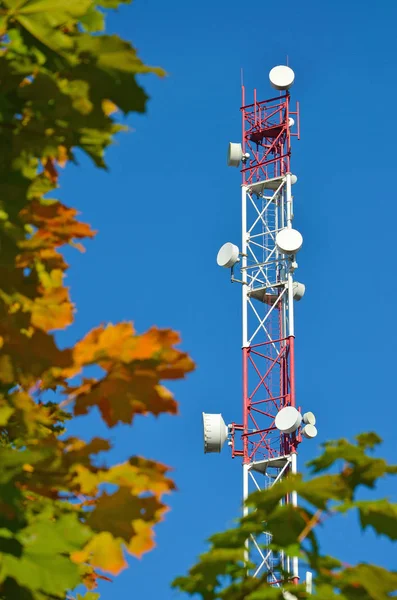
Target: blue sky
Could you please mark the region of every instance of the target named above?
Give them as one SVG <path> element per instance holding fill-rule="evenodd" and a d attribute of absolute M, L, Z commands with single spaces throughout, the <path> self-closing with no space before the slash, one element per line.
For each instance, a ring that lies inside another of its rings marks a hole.
<path fill-rule="evenodd" d="M 296 311 L 297 386 L 298 402 L 317 413 L 319 438 L 301 445 L 300 464 L 315 456 L 322 441 L 374 429 L 385 439 L 380 452 L 395 461 L 396 367 L 395 330 L 396 283 L 394 262 L 396 240 L 395 141 L 397 130 L 394 106 L 397 84 L 395 77 L 397 5 L 392 2 L 318 1 L 246 4 L 232 0 L 205 1 L 195 4 L 174 0 L 139 0 L 109 17 L 109 30 L 132 40 L 145 62 L 166 68 L 168 78 L 142 77 L 142 82 L 151 96 L 146 116 L 131 116 L 127 121 L 134 131 L 120 137 L 108 155 L 110 173 L 99 172 L 83 157 L 80 169 L 69 167 L 62 180 L 61 198 L 78 208 L 99 233 L 84 255 L 67 252 L 72 267 L 67 280 L 78 308 L 75 325 L 59 337 L 62 344 L 71 343 L 98 323 L 132 319 L 140 332 L 153 324 L 181 331 L 184 349 L 197 361 L 197 372 L 172 387 L 180 403 L 180 417 L 139 418 L 133 428 L 123 426 L 108 432 L 95 415 L 77 420 L 71 430 L 88 438 L 97 435 L 109 436 L 115 445 L 111 459 L 119 462 L 136 452 L 172 465 L 179 491 L 170 498 L 171 511 L 157 530 L 157 548 L 141 561 L 131 560 L 131 566 L 112 584 L 101 585 L 102 600 L 127 597 L 167 600 L 181 596 L 168 588 L 175 575 L 183 574 L 205 547 L 205 537 L 229 525 L 238 514 L 241 500 L 241 464 L 231 459 L 227 447 L 221 455 L 203 456 L 200 412 L 222 412 L 227 422 L 241 420 L 240 291 L 216 265 L 216 252 L 224 241 L 240 242 L 240 174 L 225 166 L 226 143 L 240 140 L 240 68 L 249 94 L 255 86 L 261 100 L 271 94 L 267 71 L 287 58 L 297 77 L 291 95 L 301 103 L 302 140 L 293 144 L 292 170 L 300 178 L 295 187 L 295 225 L 304 235 L 298 278 L 306 284 L 306 294 Z M 349 561 L 366 560 L 393 567 L 389 543 L 370 534 L 361 535 L 355 520 L 342 521 L 323 530 L 324 549 Z M 383 484 L 378 494 L 392 495 L 391 484 Z"/>

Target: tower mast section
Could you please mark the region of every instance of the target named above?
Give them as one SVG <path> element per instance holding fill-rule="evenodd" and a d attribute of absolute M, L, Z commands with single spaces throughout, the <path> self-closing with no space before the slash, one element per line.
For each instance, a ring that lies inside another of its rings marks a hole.
<path fill-rule="evenodd" d="M 298 267 L 297 256 L 303 242 L 301 234 L 293 228 L 294 212 L 293 187 L 298 178 L 291 172 L 291 139 L 300 136 L 300 115 L 298 102 L 293 110 L 289 90 L 295 80 L 293 70 L 286 66 L 277 66 L 272 69 L 269 76 L 271 85 L 278 91 L 278 95 L 259 102 L 255 89 L 252 103 L 247 103 L 244 86 L 242 86 L 242 143 L 229 143 L 228 166 L 240 167 L 242 175 L 241 196 L 242 237 L 241 253 L 235 244 L 227 243 L 218 252 L 217 264 L 230 269 L 232 281 L 242 283 L 242 357 L 243 411 L 241 423 L 232 423 L 227 429 L 220 415 L 204 415 L 204 431 L 206 451 L 220 451 L 223 442 L 229 435 L 233 458 L 241 456 L 243 465 L 243 501 L 251 491 L 269 488 L 291 473 L 297 473 L 297 449 L 303 437 L 313 437 L 317 434 L 313 412 L 302 415 L 296 401 L 295 378 L 295 342 L 294 303 L 303 297 L 306 287 L 294 278 Z M 247 544 L 247 558 L 254 566 L 253 576 L 266 575 L 270 585 L 281 586 L 286 571 L 295 583 L 299 581 L 298 559 L 273 552 L 270 535 L 264 530 L 261 535 L 251 538 Z M 297 494 L 293 493 L 283 499 L 283 503 L 297 505 Z M 241 275 L 237 278 L 234 273 L 238 264 Z M 244 505 L 244 515 L 249 510 Z"/>

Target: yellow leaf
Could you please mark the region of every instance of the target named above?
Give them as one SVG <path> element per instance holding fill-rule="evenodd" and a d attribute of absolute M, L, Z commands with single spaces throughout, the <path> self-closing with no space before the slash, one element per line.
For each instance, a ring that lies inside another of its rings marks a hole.
<path fill-rule="evenodd" d="M 58 148 L 57 161 L 60 166 L 64 168 L 66 165 L 69 157 L 67 148 L 65 146 L 61 145 Z"/>
<path fill-rule="evenodd" d="M 118 108 L 116 104 L 115 104 L 111 101 L 107 99 L 103 99 L 105 100 L 102 100 L 102 109 L 105 115 L 109 116 L 114 113 L 117 112 Z"/>
<path fill-rule="evenodd" d="M 135 520 L 134 523 L 135 536 L 131 540 L 127 547 L 129 552 L 133 555 L 139 558 L 145 553 L 151 550 L 155 545 L 153 539 L 153 532 L 151 526 L 143 520 Z"/>
<path fill-rule="evenodd" d="M 124 487 L 128 487 L 132 494 L 138 495 L 149 491 L 157 497 L 161 497 L 165 493 L 172 491 L 175 487 L 173 481 L 164 475 L 169 469 L 163 464 L 140 457 L 132 457 L 128 462 L 113 466 L 107 471 L 102 471 L 98 473 L 100 478 L 103 483 L 109 483 Z"/>
<path fill-rule="evenodd" d="M 49 272 L 45 269 L 43 264 L 42 269 L 38 269 L 38 273 L 40 282 L 44 288 L 61 288 L 63 279 L 63 271 L 59 269 L 54 269 Z"/>
<path fill-rule="evenodd" d="M 89 562 L 91 566 L 116 575 L 126 568 L 127 564 L 123 555 L 122 547 L 123 543 L 121 539 L 115 538 L 108 532 L 104 531 L 94 536 L 92 540 L 88 543 L 82 551 L 72 553 L 71 557 L 74 562 L 78 563 Z"/>
<path fill-rule="evenodd" d="M 92 472 L 81 464 L 77 464 L 74 468 L 74 474 L 72 480 L 72 488 L 76 487 L 81 494 L 93 496 L 97 493 L 97 487 L 100 481 L 100 479 L 97 474 Z"/>

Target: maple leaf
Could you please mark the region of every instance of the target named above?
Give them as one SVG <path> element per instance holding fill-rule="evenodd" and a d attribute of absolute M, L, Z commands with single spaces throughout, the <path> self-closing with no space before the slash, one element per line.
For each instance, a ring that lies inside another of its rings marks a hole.
<path fill-rule="evenodd" d="M 113 494 L 109 495 L 105 493 L 100 497 L 87 519 L 87 524 L 95 531 L 100 532 L 107 531 L 115 538 L 123 539 L 129 551 L 139 557 L 153 547 L 153 526 L 161 520 L 168 507 L 153 496 L 145 497 L 138 497 L 134 495 L 126 488 L 121 488 Z"/>
<path fill-rule="evenodd" d="M 97 494 L 99 487 L 103 484 L 110 484 L 128 488 L 132 494 L 137 495 L 148 492 L 159 498 L 175 489 L 175 485 L 171 479 L 164 475 L 170 470 L 163 464 L 140 457 L 131 457 L 128 461 L 111 467 L 107 469 L 101 468 L 93 468 L 90 463 L 82 464 L 82 456 L 75 453 L 71 453 L 69 448 L 67 460 L 81 460 L 73 468 L 72 488 L 76 487 L 82 494 L 93 496 Z M 91 452 L 91 444 L 83 448 L 84 452 Z M 100 450 L 107 450 L 109 447 L 101 447 Z"/>
<path fill-rule="evenodd" d="M 106 327 L 101 326 L 94 329 L 85 336 L 81 341 L 77 342 L 74 348 L 74 359 L 77 364 L 83 366 L 88 365 L 106 357 L 119 357 L 121 349 L 125 344 L 130 342 L 135 332 L 131 323 L 122 323 L 115 325 L 109 325 Z"/>
<path fill-rule="evenodd" d="M 68 268 L 68 264 L 65 261 L 64 256 L 52 248 L 43 247 L 45 248 L 36 247 L 34 250 L 27 250 L 17 255 L 15 261 L 16 267 L 21 269 L 34 266 L 39 262 L 49 271 L 57 269 L 64 271 Z"/>
<path fill-rule="evenodd" d="M 72 553 L 71 557 L 74 562 L 79 563 L 89 562 L 91 566 L 102 570 L 112 574 L 117 575 L 128 566 L 123 554 L 123 540 L 119 538 L 115 538 L 110 532 L 103 531 L 93 537 L 83 549 Z"/>
<path fill-rule="evenodd" d="M 32 238 L 32 240 L 38 239 L 49 244 L 58 245 L 69 243 L 74 239 L 94 238 L 95 233 L 90 226 L 77 220 L 76 218 L 78 211 L 72 208 L 68 208 L 60 202 L 55 200 L 43 200 L 33 199 L 20 213 L 20 217 L 24 222 L 32 225 L 37 228 L 37 232 Z M 23 248 L 29 247 L 29 241 L 31 246 L 34 244 L 29 239 L 28 242 L 19 245 Z"/>
<path fill-rule="evenodd" d="M 52 336 L 40 330 L 31 331 L 25 330 L 19 314 L 13 315 L 13 319 L 2 311 L 0 305 L 0 335 L 2 342 L 2 356 L 7 357 L 7 369 L 4 373 L 0 368 L 0 381 L 8 384 L 10 376 L 9 368 L 12 368 L 13 380 L 24 387 L 30 387 L 39 379 L 54 369 L 62 370 L 73 365 L 72 352 L 68 349 L 60 350 L 56 345 Z"/>
<path fill-rule="evenodd" d="M 137 335 L 131 323 L 124 322 L 115 325 L 109 324 L 105 327 L 101 326 L 93 330 L 82 340 L 75 345 L 74 356 L 76 363 L 86 365 L 99 361 L 106 364 L 107 360 L 117 360 L 123 363 L 130 363 L 134 361 L 143 361 L 151 359 L 158 361 L 159 366 L 167 367 L 162 362 L 171 363 L 182 358 L 186 360 L 187 356 L 172 347 L 180 342 L 179 334 L 171 330 L 161 330 L 154 328 L 145 333 Z M 190 363 L 186 362 L 185 369 L 193 369 L 193 364 L 190 360 Z"/>
<path fill-rule="evenodd" d="M 173 414 L 177 414 L 177 404 L 172 395 L 167 389 L 158 384 L 158 379 L 152 371 L 131 371 L 127 368 L 119 367 L 114 369 L 100 381 L 85 382 L 81 387 L 73 390 L 71 395 L 75 402 L 74 415 L 82 415 L 87 413 L 89 408 L 93 406 L 98 407 L 105 422 L 111 427 L 120 422 L 127 423 L 132 423 L 135 414 L 146 414 L 150 412 L 156 415 L 166 412 Z"/>
<path fill-rule="evenodd" d="M 120 486 L 128 487 L 132 493 L 138 495 L 149 491 L 157 497 L 161 497 L 164 493 L 168 493 L 176 488 L 172 480 L 164 475 L 169 471 L 169 467 L 157 462 L 136 456 L 130 458 L 128 462 L 113 466 L 107 472 L 103 474 L 103 481 L 109 483 Z"/>
<path fill-rule="evenodd" d="M 46 290 L 44 294 L 33 302 L 31 308 L 31 322 L 33 326 L 44 331 L 50 331 L 56 329 L 63 329 L 73 322 L 73 316 L 74 308 L 69 298 L 68 290 L 62 287 Z"/>
<path fill-rule="evenodd" d="M 4 4 L 11 9 L 10 13 L 14 19 L 18 21 L 21 26 L 39 42 L 53 51 L 63 53 L 73 48 L 72 40 L 69 34 L 73 29 L 73 25 L 79 17 L 84 15 L 92 3 L 92 0 L 70 0 L 67 4 L 62 0 L 29 0 L 20 6 L 15 6 L 14 0 L 4 0 Z"/>
<path fill-rule="evenodd" d="M 16 538 L 21 544 L 23 549 L 20 556 L 15 556 L 9 553 L 2 555 L 2 568 L 3 576 L 11 577 L 23 587 L 37 591 L 41 591 L 58 597 L 59 591 L 74 587 L 79 583 L 80 578 L 78 569 L 69 558 L 69 553 L 76 550 L 86 543 L 91 535 L 88 528 L 79 522 L 77 516 L 72 514 L 60 517 L 57 521 L 53 522 L 38 520 L 19 532 Z M 47 569 L 50 562 L 51 568 Z"/>
<path fill-rule="evenodd" d="M 82 385 L 68 390 L 71 399 L 75 400 L 74 411 L 76 415 L 86 414 L 90 406 L 98 406 L 104 420 L 111 427 L 120 422 L 131 423 L 135 414 L 146 414 L 150 412 L 156 415 L 164 412 L 177 413 L 177 405 L 171 393 L 160 384 L 161 379 L 182 377 L 194 368 L 194 363 L 186 354 L 174 348 L 174 344 L 179 342 L 179 335 L 170 330 L 159 330 L 154 328 L 141 335 L 136 335 L 131 322 L 97 328 L 89 333 L 84 339 L 77 343 L 74 349 L 74 358 L 76 365 L 82 367 L 95 363 L 103 367 L 108 372 L 101 380 L 83 380 Z"/>

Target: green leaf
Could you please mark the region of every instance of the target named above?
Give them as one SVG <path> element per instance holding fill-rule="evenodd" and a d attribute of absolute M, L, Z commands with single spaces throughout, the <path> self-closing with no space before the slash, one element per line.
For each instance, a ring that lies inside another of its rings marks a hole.
<path fill-rule="evenodd" d="M 56 522 L 37 522 L 29 526 L 16 536 L 23 548 L 20 558 L 9 554 L 4 554 L 2 558 L 2 566 L 1 575 L 13 578 L 20 585 L 34 591 L 39 591 L 59 597 L 68 590 L 74 588 L 80 581 L 79 567 L 70 561 L 69 552 L 82 548 L 91 536 L 89 529 L 78 521 L 77 515 L 71 514 L 61 517 Z"/>
<path fill-rule="evenodd" d="M 346 593 L 349 599 L 358 599 L 384 600 L 391 597 L 391 594 L 397 591 L 397 572 L 387 570 L 378 566 L 361 563 L 354 567 L 349 568 L 342 572 L 338 582 L 338 586 L 342 591 Z"/>
<path fill-rule="evenodd" d="M 72 18 L 77 18 L 85 14 L 90 6 L 93 4 L 94 0 L 69 0 L 66 2 L 63 0 L 28 0 L 23 2 L 11 0 L 3 0 L 5 5 L 13 4 L 13 14 L 26 14 L 30 15 L 40 13 L 52 14 L 55 20 L 53 23 L 53 27 L 66 22 Z"/>
<path fill-rule="evenodd" d="M 299 536 L 304 529 L 308 521 L 313 515 L 301 509 L 298 509 L 290 504 L 279 505 L 266 520 L 265 529 L 272 534 L 272 544 L 279 548 L 285 548 L 294 544 L 298 543 Z"/>
<path fill-rule="evenodd" d="M 281 499 L 285 496 L 293 491 L 302 481 L 302 475 L 299 474 L 295 476 L 291 476 L 282 480 L 268 489 L 255 492 L 249 496 L 246 502 L 247 506 L 252 506 L 260 509 L 266 513 L 269 514 L 278 506 Z"/>
<path fill-rule="evenodd" d="M 244 549 L 223 549 L 215 548 L 200 556 L 200 562 L 191 569 L 188 577 L 178 578 L 172 583 L 172 588 L 178 588 L 191 595 L 200 594 L 206 599 L 213 599 L 220 597 L 215 591 L 220 585 L 223 577 L 227 576 L 233 579 L 237 577 L 242 577 L 246 571 L 243 563 Z"/>
<path fill-rule="evenodd" d="M 316 583 L 314 594 L 309 597 L 310 599 L 315 600 L 348 600 L 347 596 L 338 592 L 336 593 L 331 584 Z"/>
<path fill-rule="evenodd" d="M 72 37 L 63 31 L 62 28 L 70 29 L 75 24 L 77 19 L 85 14 L 94 1 L 92 0 L 71 0 L 68 3 L 63 0 L 29 0 L 20 7 L 15 7 L 13 14 L 13 18 L 35 38 L 42 44 L 52 50 L 61 54 L 72 49 L 74 44 Z M 6 5 L 10 6 L 10 0 L 5 0 Z"/>
<path fill-rule="evenodd" d="M 89 54 L 94 58 L 97 65 L 103 69 L 111 69 L 115 71 L 134 73 L 155 73 L 161 77 L 165 74 L 163 69 L 156 67 L 150 67 L 144 64 L 138 57 L 135 50 L 129 42 L 127 42 L 116 35 L 109 36 L 105 35 L 94 37 L 87 34 L 80 36 L 77 40 L 77 49 L 82 55 Z"/>
<path fill-rule="evenodd" d="M 377 480 L 389 473 L 394 473 L 394 466 L 390 467 L 385 460 L 371 457 L 366 454 L 365 449 L 365 445 L 352 445 L 346 440 L 341 440 L 328 442 L 324 445 L 325 449 L 322 455 L 314 460 L 308 463 L 313 473 L 317 473 L 327 470 L 337 464 L 344 463 L 342 474 L 343 480 L 351 488 L 352 494 L 359 485 L 364 485 L 373 489 Z M 370 436 L 371 444 L 375 442 L 375 438 Z"/>
<path fill-rule="evenodd" d="M 367 432 L 369 433 L 363 433 L 356 436 L 356 440 L 357 440 L 359 446 L 365 449 L 369 448 L 371 449 L 378 445 L 382 442 L 382 440 L 376 433 L 372 432 Z"/>
<path fill-rule="evenodd" d="M 337 475 L 325 475 L 320 477 L 314 478 L 308 481 L 300 481 L 296 490 L 300 496 L 304 498 L 319 509 L 326 509 L 330 500 L 342 500 L 350 497 L 351 493 L 349 488 L 341 477 Z"/>
<path fill-rule="evenodd" d="M 90 98 L 95 104 L 99 104 L 104 100 L 110 100 L 116 104 L 125 114 L 132 111 L 141 113 L 145 112 L 146 103 L 148 96 L 141 86 L 137 83 L 133 73 L 121 72 L 114 69 L 110 69 L 104 70 L 93 63 L 88 65 L 82 62 L 78 65 L 69 71 L 69 77 L 87 81 L 90 89 Z"/>
<path fill-rule="evenodd" d="M 104 14 L 93 6 L 91 6 L 85 15 L 80 18 L 80 23 L 83 27 L 85 31 L 94 32 L 103 31 L 105 26 L 105 18 Z"/>
<path fill-rule="evenodd" d="M 277 507 L 281 499 L 295 490 L 299 495 L 318 508 L 326 509 L 330 500 L 341 500 L 351 497 L 351 490 L 342 477 L 335 475 L 326 475 L 312 479 L 308 481 L 304 481 L 299 473 L 297 476 L 290 476 L 277 484 L 277 485 L 262 491 L 255 492 L 248 497 L 247 506 L 254 506 L 261 509 L 267 514 L 271 514 L 273 510 Z"/>
<path fill-rule="evenodd" d="M 50 455 L 51 451 L 45 448 L 38 448 L 36 451 L 26 450 L 17 451 L 10 447 L 0 447 L 0 463 L 2 467 L 0 471 L 0 484 L 5 484 L 11 481 L 15 477 L 23 472 L 23 466 L 26 464 L 34 464 L 44 459 Z"/>
<path fill-rule="evenodd" d="M 353 504 L 359 510 L 361 526 L 364 529 L 370 526 L 375 530 L 377 534 L 382 534 L 393 540 L 397 540 L 397 503 L 390 503 L 387 499 L 382 500 L 372 501 L 358 501 Z"/>

